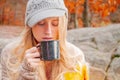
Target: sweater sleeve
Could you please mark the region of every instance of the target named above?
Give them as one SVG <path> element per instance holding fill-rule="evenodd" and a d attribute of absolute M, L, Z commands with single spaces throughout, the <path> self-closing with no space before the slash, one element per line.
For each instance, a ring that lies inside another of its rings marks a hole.
<path fill-rule="evenodd" d="M 6 61 L 8 57 L 7 53 L 6 55 L 6 50 L 4 48 L 1 53 L 1 68 L 2 66 L 1 71 L 2 69 L 1 76 L 2 78 L 0 79 L 5 80 L 10 80 L 7 73 L 8 70 L 6 65 Z"/>
<path fill-rule="evenodd" d="M 36 74 L 35 73 L 37 72 L 29 70 L 29 68 L 25 65 L 23 64 L 25 63 L 19 63 L 19 62 L 15 56 L 11 54 L 11 46 L 8 46 L 6 47 L 2 50 L 1 56 L 1 60 L 2 74 L 1 76 L 2 80 L 39 80 L 37 79 L 36 78 Z"/>

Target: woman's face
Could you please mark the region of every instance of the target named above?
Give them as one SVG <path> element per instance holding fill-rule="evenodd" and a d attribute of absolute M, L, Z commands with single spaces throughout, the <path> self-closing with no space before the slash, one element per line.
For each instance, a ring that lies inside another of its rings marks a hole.
<path fill-rule="evenodd" d="M 58 32 L 59 18 L 57 17 L 49 17 L 51 18 L 47 18 L 43 20 L 42 20 L 36 24 L 36 25 L 32 27 L 32 31 L 35 38 L 38 42 L 43 41 L 53 40 L 57 40 L 58 38 Z"/>

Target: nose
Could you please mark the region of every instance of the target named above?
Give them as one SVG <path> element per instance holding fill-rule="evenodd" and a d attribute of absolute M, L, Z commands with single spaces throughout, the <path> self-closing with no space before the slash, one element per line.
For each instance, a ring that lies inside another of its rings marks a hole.
<path fill-rule="evenodd" d="M 52 28 L 50 23 L 49 23 L 46 25 L 45 32 L 46 35 L 51 35 L 52 33 Z"/>

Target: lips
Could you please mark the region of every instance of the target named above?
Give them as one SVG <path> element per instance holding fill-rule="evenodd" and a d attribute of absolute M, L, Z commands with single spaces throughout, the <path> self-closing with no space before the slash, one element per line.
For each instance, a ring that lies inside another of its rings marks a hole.
<path fill-rule="evenodd" d="M 53 38 L 51 37 L 44 37 L 42 38 L 44 42 L 45 41 L 53 40 Z"/>

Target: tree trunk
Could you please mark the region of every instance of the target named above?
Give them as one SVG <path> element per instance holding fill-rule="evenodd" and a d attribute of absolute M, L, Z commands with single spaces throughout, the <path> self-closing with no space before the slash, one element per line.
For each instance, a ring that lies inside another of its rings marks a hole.
<path fill-rule="evenodd" d="M 88 2 L 90 0 L 85 0 L 84 5 L 83 18 L 84 27 L 89 27 L 90 26 L 89 23 L 89 15 Z"/>
<path fill-rule="evenodd" d="M 75 10 L 74 19 L 75 28 L 78 28 L 78 21 L 77 10 L 78 8 L 79 7 L 75 6 Z M 77 0 L 74 1 L 77 2 Z"/>
<path fill-rule="evenodd" d="M 74 14 L 76 13 L 72 14 L 72 20 L 74 23 L 74 28 L 76 28 L 77 27 L 76 22 L 76 14 Z"/>
<path fill-rule="evenodd" d="M 75 28 L 78 28 L 78 24 L 77 15 L 75 12 L 74 19 Z"/>

